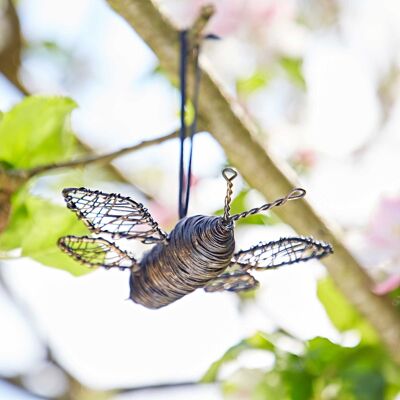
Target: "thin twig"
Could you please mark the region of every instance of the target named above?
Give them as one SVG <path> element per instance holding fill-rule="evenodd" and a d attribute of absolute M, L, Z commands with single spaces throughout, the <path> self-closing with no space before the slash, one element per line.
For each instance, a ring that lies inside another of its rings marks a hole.
<path fill-rule="evenodd" d="M 202 385 L 203 383 L 199 381 L 187 381 L 167 383 L 118 388 L 110 390 L 98 391 L 93 390 L 85 386 L 81 383 L 64 368 L 56 359 L 51 349 L 46 342 L 38 327 L 28 306 L 19 297 L 15 295 L 6 283 L 0 271 L 0 290 L 7 296 L 9 301 L 16 307 L 24 318 L 29 324 L 32 333 L 39 344 L 45 349 L 47 361 L 56 368 L 61 371 L 66 378 L 69 384 L 69 388 L 67 393 L 51 398 L 54 400 L 65 400 L 86 398 L 84 394 L 101 394 L 101 398 L 111 397 L 117 394 L 151 390 L 158 390 L 187 387 Z M 49 398 L 40 396 L 25 386 L 23 374 L 13 376 L 0 376 L 0 380 L 12 385 L 27 393 L 40 399 Z M 71 395 L 74 391 L 80 394 L 76 396 Z"/>
<path fill-rule="evenodd" d="M 215 12 L 215 7 L 213 4 L 209 4 L 202 7 L 198 16 L 194 22 L 189 32 L 191 37 L 190 39 L 191 45 L 195 47 L 201 44 L 204 34 L 204 30 L 209 21 Z"/>
<path fill-rule="evenodd" d="M 10 385 L 16 389 L 17 390 L 28 396 L 38 400 L 49 400 L 49 398 L 47 397 L 41 396 L 30 390 L 26 387 L 24 386 L 22 380 L 24 379 L 20 376 L 16 376 L 10 377 L 4 376 L 0 376 L 0 382 Z"/>
<path fill-rule="evenodd" d="M 178 137 L 178 131 L 171 132 L 172 133 L 152 139 L 145 140 L 134 145 L 123 148 L 113 152 L 102 155 L 95 156 L 91 156 L 75 160 L 45 165 L 26 170 L 22 170 L 16 171 L 17 174 L 21 174 L 27 179 L 42 173 L 59 169 L 66 168 L 82 167 L 94 163 L 102 162 L 103 163 L 109 163 L 119 157 L 156 144 L 160 144 L 171 139 Z"/>
<path fill-rule="evenodd" d="M 132 146 L 126 147 L 113 152 L 102 155 L 94 156 L 90 156 L 74 160 L 58 163 L 44 165 L 30 169 L 22 170 L 7 170 L 0 168 L 0 232 L 4 231 L 8 223 L 10 212 L 10 198 L 11 194 L 32 177 L 36 176 L 43 173 L 65 168 L 72 168 L 81 167 L 100 162 L 105 163 L 109 163 L 116 158 L 153 145 L 162 143 L 178 136 L 178 132 L 176 131 L 169 134 L 149 140 L 145 140 Z M 148 194 L 139 189 L 142 194 L 148 199 L 152 199 Z"/>
<path fill-rule="evenodd" d="M 141 391 L 156 390 L 160 390 L 178 388 L 189 387 L 203 385 L 209 385 L 208 383 L 204 383 L 200 381 L 184 381 L 182 382 L 176 382 L 159 384 L 149 385 L 137 386 L 135 387 L 118 389 L 118 393 L 129 393 Z"/>

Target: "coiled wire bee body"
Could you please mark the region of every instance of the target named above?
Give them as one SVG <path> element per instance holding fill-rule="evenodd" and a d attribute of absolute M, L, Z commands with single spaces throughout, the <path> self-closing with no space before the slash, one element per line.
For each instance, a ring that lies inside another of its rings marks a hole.
<path fill-rule="evenodd" d="M 59 247 L 76 260 L 90 267 L 118 268 L 131 270 L 130 283 L 130 297 L 133 301 L 146 307 L 156 309 L 167 305 L 202 287 L 208 292 L 224 290 L 233 291 L 247 290 L 257 287 L 258 282 L 248 271 L 252 269 L 262 270 L 322 257 L 331 253 L 332 249 L 330 245 L 313 239 L 300 237 L 284 238 L 270 242 L 262 242 L 246 250 L 235 253 L 234 221 L 302 197 L 306 194 L 303 189 L 295 189 L 286 196 L 275 201 L 239 214 L 230 215 L 230 206 L 232 191 L 232 180 L 238 175 L 232 168 L 224 168 L 223 175 L 228 185 L 225 201 L 224 215 L 220 217 L 199 215 L 183 218 L 168 235 L 162 231 L 143 205 L 119 194 L 108 194 L 83 188 L 64 189 L 63 193 L 68 207 L 82 219 L 93 233 L 117 239 L 122 238 L 140 240 L 145 243 L 155 244 L 153 248 L 144 254 L 139 263 L 133 255 L 121 249 L 114 243 L 101 237 L 88 237 L 66 236 L 59 239 Z"/>
<path fill-rule="evenodd" d="M 225 222 L 222 218 L 199 215 L 182 219 L 170 233 L 166 242 L 158 244 L 145 254 L 140 263 L 140 269 L 131 275 L 130 284 L 131 291 L 130 296 L 132 300 L 149 308 L 157 308 L 168 304 L 192 292 L 198 288 L 202 288 L 223 273 L 231 262 L 235 247 L 233 224 Z"/>

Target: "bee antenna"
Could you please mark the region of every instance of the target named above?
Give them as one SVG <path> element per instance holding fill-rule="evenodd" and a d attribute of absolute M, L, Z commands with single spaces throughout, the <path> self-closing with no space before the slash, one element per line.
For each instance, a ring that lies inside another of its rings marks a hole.
<path fill-rule="evenodd" d="M 230 217 L 230 207 L 232 199 L 233 189 L 232 191 L 233 185 L 232 181 L 236 178 L 238 174 L 236 170 L 230 167 L 227 167 L 223 169 L 222 174 L 227 183 L 227 190 L 225 198 L 224 212 L 223 219 L 225 222 L 229 222 L 231 218 Z"/>
<path fill-rule="evenodd" d="M 271 203 L 267 203 L 259 207 L 237 214 L 235 214 L 229 217 L 231 221 L 236 221 L 242 218 L 248 217 L 248 216 L 260 213 L 268 210 L 275 207 L 281 206 L 292 200 L 297 200 L 302 198 L 306 195 L 306 191 L 301 188 L 295 188 L 288 194 L 284 197 L 278 199 Z"/>

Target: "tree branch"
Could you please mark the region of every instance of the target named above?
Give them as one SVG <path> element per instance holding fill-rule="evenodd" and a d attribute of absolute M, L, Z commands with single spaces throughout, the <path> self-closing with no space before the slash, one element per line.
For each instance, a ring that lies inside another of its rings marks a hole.
<path fill-rule="evenodd" d="M 190 29 L 191 43 L 193 46 L 199 45 L 203 38 L 204 30 L 212 16 L 214 15 L 215 9 L 214 5 L 210 4 L 201 8 L 199 16 L 196 19 Z"/>
<path fill-rule="evenodd" d="M 24 386 L 22 377 L 20 376 L 8 377 L 4 376 L 0 376 L 0 382 L 6 383 L 6 384 L 10 385 L 24 394 L 34 398 L 34 399 L 41 400 L 49 400 L 47 397 L 41 396 L 30 390 Z"/>
<path fill-rule="evenodd" d="M 113 152 L 102 155 L 95 156 L 91 156 L 70 161 L 45 165 L 26 170 L 21 170 L 15 172 L 22 176 L 26 179 L 29 179 L 39 174 L 64 168 L 83 167 L 95 163 L 109 163 L 119 157 L 138 150 L 157 144 L 160 144 L 171 139 L 178 137 L 178 131 L 171 132 L 172 133 L 152 139 L 145 140 L 134 145 L 123 148 Z"/>
<path fill-rule="evenodd" d="M 276 198 L 289 191 L 295 186 L 293 173 L 281 162 L 273 158 L 260 143 L 257 139 L 259 133 L 238 102 L 228 96 L 203 62 L 202 67 L 203 73 L 199 110 L 206 128 L 223 147 L 229 160 L 240 172 L 250 185 L 270 199 Z M 341 233 L 325 222 L 305 200 L 298 200 L 276 211 L 283 221 L 290 225 L 300 234 L 313 235 L 332 244 L 335 254 L 322 260 L 337 286 L 349 300 L 366 318 L 379 334 L 386 345 L 393 359 L 400 365 L 400 317 L 388 299 L 374 295 L 371 291 L 372 281 L 345 246 L 341 239 Z M 156 54 L 163 69 L 175 80 L 178 69 L 178 31 L 159 11 L 152 0 L 107 0 L 111 7 L 128 22 Z"/>
<path fill-rule="evenodd" d="M 88 165 L 99 162 L 109 163 L 116 158 L 124 155 L 153 145 L 162 143 L 178 136 L 178 132 L 176 131 L 169 134 L 152 139 L 143 141 L 132 146 L 126 147 L 116 151 L 102 155 L 85 157 L 75 160 L 45 165 L 25 170 L 7 170 L 0 168 L 0 233 L 6 229 L 9 220 L 11 207 L 11 194 L 23 184 L 31 178 L 39 174 L 64 168 L 82 167 Z M 148 199 L 149 195 L 145 194 Z"/>
<path fill-rule="evenodd" d="M 146 385 L 126 388 L 122 388 L 118 389 L 118 393 L 121 394 L 126 393 L 130 393 L 142 391 L 155 390 L 160 390 L 178 388 L 186 387 L 190 387 L 202 385 L 209 385 L 208 383 L 204 383 L 200 381 L 183 381 L 183 382 L 161 383 L 163 384 Z"/>

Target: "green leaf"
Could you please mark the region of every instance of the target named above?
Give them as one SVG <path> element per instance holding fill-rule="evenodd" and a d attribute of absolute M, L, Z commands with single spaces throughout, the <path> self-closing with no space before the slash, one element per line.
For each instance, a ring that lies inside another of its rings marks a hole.
<path fill-rule="evenodd" d="M 303 60 L 299 58 L 282 57 L 280 60 L 280 64 L 283 69 L 289 78 L 294 84 L 302 89 L 305 89 L 306 85 L 303 75 L 302 70 Z"/>
<path fill-rule="evenodd" d="M 255 386 L 253 391 L 251 395 L 251 400 L 282 399 L 287 399 L 285 386 L 284 386 L 282 374 L 275 371 L 270 371 L 264 374 L 263 379 Z"/>
<path fill-rule="evenodd" d="M 250 346 L 250 348 L 255 349 L 269 351 L 275 351 L 275 346 L 263 333 L 259 332 L 257 332 L 252 336 L 248 338 L 244 341 L 246 344 Z"/>
<path fill-rule="evenodd" d="M 316 376 L 324 374 L 326 369 L 330 370 L 332 374 L 336 374 L 338 369 L 344 362 L 345 352 L 345 348 L 332 342 L 325 338 L 317 337 L 307 342 L 307 351 L 305 355 L 305 363 L 309 372 Z"/>
<path fill-rule="evenodd" d="M 252 369 L 240 369 L 233 373 L 222 385 L 224 398 L 229 399 L 247 398 L 254 400 L 270 399 L 295 400 L 307 400 L 317 398 L 352 400 L 371 400 L 380 399 L 393 400 L 399 392 L 400 371 L 390 359 L 380 343 L 367 344 L 363 341 L 354 347 L 346 347 L 336 344 L 325 338 L 318 337 L 306 342 L 304 354 L 297 355 L 276 346 L 263 333 L 257 333 L 251 337 L 240 342 L 228 350 L 221 359 L 214 363 L 203 378 L 203 382 L 211 382 L 215 381 L 222 365 L 236 359 L 244 351 L 251 349 L 262 349 L 272 352 L 275 357 L 275 363 L 272 369 L 266 371 L 262 368 Z M 287 336 L 284 334 L 272 335 L 277 338 Z"/>
<path fill-rule="evenodd" d="M 249 95 L 264 87 L 269 83 L 272 78 L 272 74 L 267 71 L 258 71 L 249 77 L 240 79 L 236 83 L 236 88 L 238 93 L 242 95 Z"/>
<path fill-rule="evenodd" d="M 227 350 L 221 358 L 213 363 L 212 364 L 201 379 L 201 382 L 206 383 L 211 383 L 216 381 L 220 370 L 223 365 L 236 359 L 242 351 L 251 348 L 243 341 Z"/>
<path fill-rule="evenodd" d="M 3 116 L 0 125 L 0 160 L 7 162 L 17 168 L 28 168 L 40 165 L 59 161 L 68 157 L 73 149 L 74 137 L 68 128 L 67 123 L 69 115 L 76 106 L 74 101 L 65 97 L 52 97 L 32 96 L 26 98 Z"/>
<path fill-rule="evenodd" d="M 30 257 L 44 265 L 55 268 L 64 270 L 75 276 L 80 276 L 88 273 L 93 271 L 95 269 L 86 267 L 75 261 L 69 256 L 61 251 L 55 244 L 54 245 L 37 252 L 31 255 Z"/>
<path fill-rule="evenodd" d="M 354 351 L 348 351 L 349 356 L 345 365 L 340 370 L 340 375 L 343 381 L 343 387 L 353 394 L 355 399 L 364 400 L 368 400 L 383 399 L 385 391 L 386 385 L 382 367 L 382 362 L 383 360 L 382 353 L 371 347 L 367 347 L 359 349 L 350 349 Z"/>
<path fill-rule="evenodd" d="M 322 389 L 331 383 L 335 379 L 340 385 L 338 398 L 367 400 L 380 399 L 385 399 L 384 393 L 386 389 L 386 380 L 384 376 L 385 366 L 387 362 L 387 356 L 379 344 L 370 345 L 360 344 L 355 347 L 345 347 L 335 344 L 324 338 L 316 338 L 309 341 L 304 359 L 307 371 L 312 374 L 319 383 L 315 385 Z M 291 366 L 290 370 L 294 370 Z"/>
<path fill-rule="evenodd" d="M 7 228 L 0 236 L 0 250 L 8 251 L 14 249 L 21 248 L 22 252 L 22 256 L 28 256 L 45 265 L 65 270 L 76 276 L 92 271 L 85 267 L 75 261 L 60 250 L 57 245 L 58 239 L 62 236 L 71 234 L 82 235 L 87 235 L 88 231 L 84 224 L 69 210 L 66 207 L 54 204 L 48 200 L 35 196 L 30 195 L 26 186 L 14 195 L 12 199 L 12 210 L 9 224 Z"/>
<path fill-rule="evenodd" d="M 23 186 L 21 189 L 14 193 L 11 199 L 11 213 L 9 222 L 5 231 L 0 234 L 0 250 L 6 251 L 21 247 L 20 246 L 23 238 L 30 226 L 28 210 L 25 203 L 25 199 L 27 195 L 27 187 Z"/>
<path fill-rule="evenodd" d="M 343 332 L 348 330 L 357 329 L 360 333 L 364 342 L 375 343 L 379 340 L 373 328 L 369 324 L 354 308 L 337 289 L 330 278 L 326 278 L 319 281 L 318 286 L 317 293 L 320 300 L 323 304 L 327 313 L 331 320 L 338 330 Z"/>
<path fill-rule="evenodd" d="M 193 123 L 195 115 L 195 110 L 192 102 L 190 101 L 189 100 L 186 104 L 185 109 L 185 122 L 187 126 L 189 126 Z"/>
<path fill-rule="evenodd" d="M 62 236 L 71 234 L 84 235 L 88 233 L 88 231 L 84 224 L 69 210 L 65 207 L 54 204 L 45 199 L 34 196 L 29 196 L 26 201 L 26 205 L 28 212 L 30 223 L 29 231 L 24 237 L 21 244 L 23 256 L 28 256 L 45 265 L 65 270 L 74 275 L 81 275 L 90 271 L 90 269 L 83 266 L 62 252 L 57 246 L 58 239 Z"/>
<path fill-rule="evenodd" d="M 222 366 L 227 363 L 236 360 L 237 358 L 243 351 L 251 349 L 256 349 L 268 351 L 274 351 L 275 347 L 273 343 L 266 338 L 262 333 L 258 332 L 252 336 L 239 342 L 239 343 L 227 350 L 221 358 L 213 363 L 204 375 L 201 380 L 202 382 L 206 383 L 215 382 L 217 378 L 219 372 Z"/>
<path fill-rule="evenodd" d="M 313 376 L 307 371 L 304 359 L 303 358 L 293 354 L 288 354 L 286 361 L 286 368 L 282 372 L 282 377 L 288 393 L 291 400 L 307 400 L 312 398 L 313 390 Z"/>
<path fill-rule="evenodd" d="M 223 382 L 222 388 L 224 399 L 228 399 L 235 400 L 242 399 L 257 400 L 276 399 L 282 400 L 287 399 L 284 386 L 281 375 L 273 371 L 270 371 L 266 373 L 261 369 L 254 369 L 242 368 L 229 377 L 228 380 Z"/>
<path fill-rule="evenodd" d="M 391 298 L 392 302 L 392 303 L 399 312 L 400 312 L 400 287 L 398 288 L 389 293 L 389 297 Z"/>
<path fill-rule="evenodd" d="M 13 165 L 6 161 L 0 160 L 0 169 L 6 170 L 10 170 L 13 169 Z"/>

